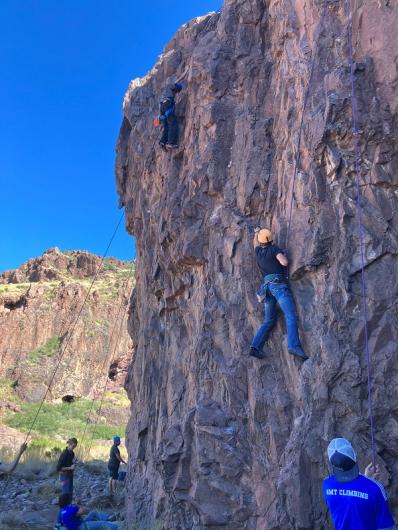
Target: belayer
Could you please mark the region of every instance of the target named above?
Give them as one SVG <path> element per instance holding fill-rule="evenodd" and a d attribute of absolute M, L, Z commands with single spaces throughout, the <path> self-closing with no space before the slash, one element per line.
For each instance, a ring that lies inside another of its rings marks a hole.
<path fill-rule="evenodd" d="M 121 441 L 120 436 L 115 436 L 113 439 L 113 444 L 110 450 L 110 454 L 108 462 L 109 477 L 109 491 L 112 496 L 116 492 L 117 483 L 119 476 L 119 468 L 121 463 L 128 464 L 121 456 L 119 448 Z"/>
<path fill-rule="evenodd" d="M 257 332 L 251 344 L 249 354 L 259 359 L 263 358 L 262 350 L 276 321 L 277 303 L 283 311 L 287 329 L 288 349 L 289 353 L 304 360 L 308 359 L 302 348 L 299 338 L 296 311 L 293 298 L 289 288 L 287 272 L 288 259 L 280 248 L 273 244 L 272 232 L 268 229 L 256 228 L 253 242 L 257 263 L 263 276 L 263 282 L 257 294 L 258 301 L 264 303 L 264 320 Z"/>
<path fill-rule="evenodd" d="M 175 113 L 175 96 L 182 90 L 183 86 L 182 81 L 167 84 L 164 90 L 159 105 L 159 116 L 155 123 L 163 125 L 163 132 L 159 144 L 163 149 L 173 149 L 178 148 L 178 138 L 179 134 L 178 127 L 178 122 Z"/>
<path fill-rule="evenodd" d="M 360 474 L 357 462 L 357 456 L 350 442 L 343 438 L 335 438 L 330 443 L 327 450 L 328 458 L 333 474 L 326 479 L 323 484 L 323 494 L 336 530 L 395 530 L 394 520 L 391 515 L 386 494 L 383 487 L 378 481 Z"/>

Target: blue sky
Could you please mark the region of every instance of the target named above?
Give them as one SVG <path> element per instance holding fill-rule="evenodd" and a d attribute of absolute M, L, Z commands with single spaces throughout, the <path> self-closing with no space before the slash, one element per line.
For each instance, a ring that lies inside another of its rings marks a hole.
<path fill-rule="evenodd" d="M 54 245 L 64 250 L 83 249 L 99 254 L 103 253 L 120 216 L 114 182 L 114 148 L 122 116 L 121 107 L 123 95 L 131 79 L 145 74 L 179 26 L 191 18 L 221 8 L 221 0 L 177 0 L 142 2 L 134 0 L 1 0 L 0 5 L 0 198 L 0 271 L 16 267 Z M 109 254 L 125 259 L 135 257 L 134 241 L 121 227 Z"/>

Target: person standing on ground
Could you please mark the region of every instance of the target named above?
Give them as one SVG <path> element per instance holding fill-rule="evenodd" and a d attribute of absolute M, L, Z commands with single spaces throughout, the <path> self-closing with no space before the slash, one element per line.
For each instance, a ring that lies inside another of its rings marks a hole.
<path fill-rule="evenodd" d="M 75 465 L 75 455 L 74 450 L 77 446 L 78 442 L 76 438 L 70 438 L 67 442 L 67 446 L 60 456 L 56 468 L 59 473 L 62 493 L 66 494 L 70 494 L 71 501 L 73 497 L 73 480 Z"/>
<path fill-rule="evenodd" d="M 253 242 L 257 263 L 263 276 L 263 282 L 257 294 L 258 301 L 264 303 L 264 320 L 257 332 L 251 344 L 249 354 L 262 360 L 263 356 L 262 350 L 276 321 L 278 303 L 284 314 L 287 331 L 288 349 L 289 353 L 303 360 L 309 359 L 302 349 L 299 337 L 296 311 L 293 298 L 289 288 L 287 271 L 288 259 L 280 248 L 273 244 L 272 232 L 266 228 L 256 228 Z"/>
<path fill-rule="evenodd" d="M 69 494 L 62 494 L 59 498 L 60 515 L 61 523 L 67 530 L 98 530 L 106 528 L 113 530 L 118 530 L 118 524 L 110 521 L 114 518 L 105 513 L 92 511 L 83 517 L 83 515 L 88 512 L 85 508 L 74 505 L 71 504 L 71 498 Z"/>
<path fill-rule="evenodd" d="M 108 463 L 108 469 L 110 474 L 109 483 L 109 491 L 112 496 L 115 492 L 116 494 L 116 489 L 119 471 L 120 463 L 126 463 L 121 456 L 119 448 L 121 441 L 120 436 L 115 436 L 113 439 L 113 444 L 110 450 L 110 455 Z"/>
<path fill-rule="evenodd" d="M 0 463 L 0 476 L 12 473 L 16 468 L 19 462 L 22 455 L 25 451 L 27 447 L 27 443 L 23 443 L 25 444 L 22 444 L 13 462 L 9 464 L 5 464 L 1 462 Z"/>
<path fill-rule="evenodd" d="M 333 521 L 335 530 L 396 530 L 390 511 L 386 494 L 382 485 L 374 479 L 361 475 L 358 467 L 356 454 L 350 442 L 343 438 L 335 438 L 330 443 L 327 450 L 328 458 L 334 474 L 325 479 L 323 486 L 323 493 Z"/>
<path fill-rule="evenodd" d="M 159 121 L 163 127 L 163 132 L 159 144 L 162 148 L 171 150 L 172 149 L 178 148 L 178 137 L 179 133 L 178 128 L 178 122 L 175 113 L 175 96 L 182 90 L 183 86 L 182 81 L 167 84 L 160 99 L 159 108 Z"/>

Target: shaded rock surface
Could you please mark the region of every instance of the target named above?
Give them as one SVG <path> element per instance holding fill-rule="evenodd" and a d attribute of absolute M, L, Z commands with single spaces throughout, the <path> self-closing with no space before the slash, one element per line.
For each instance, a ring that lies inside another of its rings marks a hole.
<path fill-rule="evenodd" d="M 179 30 L 147 77 L 132 81 L 123 102 L 124 117 L 117 146 L 116 177 L 121 205 L 126 207 L 127 229 L 137 240 L 137 280 L 128 327 L 137 350 L 126 383 L 133 406 L 127 437 L 130 456 L 127 496 L 128 517 L 143 530 L 159 525 L 166 529 L 331 529 L 320 487 L 328 472 L 325 450 L 332 436 L 347 436 L 355 445 L 362 468 L 371 458 L 364 346 L 364 327 L 361 314 L 360 257 L 357 222 L 347 34 L 348 20 L 343 1 L 327 0 L 323 26 L 319 28 L 323 3 L 318 0 L 227 0 L 222 11 L 190 22 Z M 359 0 L 355 2 L 353 38 L 359 119 L 367 291 L 377 453 L 392 473 L 388 492 L 398 516 L 397 355 L 397 246 L 398 210 L 397 81 L 398 50 L 396 32 L 381 29 L 398 27 L 398 4 L 390 1 Z M 260 280 L 252 253 L 252 228 L 259 223 L 273 227 L 278 245 L 285 245 L 298 132 L 313 53 L 315 68 L 304 119 L 301 158 L 294 194 L 289 250 L 291 285 L 298 307 L 303 345 L 311 359 L 301 366 L 287 353 L 284 325 L 280 320 L 272 334 L 264 361 L 247 358 L 248 345 L 263 316 L 254 295 Z M 180 121 L 182 149 L 173 155 L 157 149 L 158 132 L 152 125 L 162 87 L 171 77 L 185 74 L 187 87 L 178 97 L 177 112 Z"/>
<path fill-rule="evenodd" d="M 49 399 L 76 397 L 98 397 L 102 392 L 106 375 L 112 363 L 112 370 L 109 374 L 109 389 L 114 390 L 123 386 L 128 364 L 132 351 L 132 342 L 126 331 L 127 314 L 126 309 L 134 278 L 130 273 L 131 263 L 110 258 L 105 261 L 92 288 L 91 284 L 100 266 L 101 258 L 83 251 L 62 252 L 54 247 L 39 257 L 28 261 L 18 269 L 0 274 L 0 376 L 12 381 L 15 389 L 24 400 L 38 401 L 44 394 L 62 352 L 65 352 L 51 389 Z M 86 304 L 74 329 L 74 324 L 87 296 Z"/>

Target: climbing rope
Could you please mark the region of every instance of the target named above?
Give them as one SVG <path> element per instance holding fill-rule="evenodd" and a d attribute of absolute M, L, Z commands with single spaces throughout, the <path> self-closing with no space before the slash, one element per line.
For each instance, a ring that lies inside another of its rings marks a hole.
<path fill-rule="evenodd" d="M 71 329 L 66 332 L 67 339 L 64 346 L 61 351 L 58 361 L 52 374 L 46 390 L 32 421 L 25 439 L 24 443 L 27 444 L 33 429 L 41 410 L 42 410 L 45 400 L 50 390 L 56 375 L 70 342 L 77 325 L 95 282 L 96 281 L 101 270 L 105 259 L 114 240 L 126 212 L 123 211 L 104 252 L 99 265 L 92 280 L 86 295 L 75 320 L 71 322 Z M 3 496 L 8 486 L 10 475 L 8 476 L 1 494 Z"/>
<path fill-rule="evenodd" d="M 285 252 L 288 253 L 288 247 L 290 236 L 293 204 L 295 185 L 296 180 L 301 157 L 301 149 L 302 133 L 304 122 L 304 117 L 309 97 L 316 60 L 316 51 L 318 48 L 319 39 L 321 34 L 327 6 L 327 0 L 323 0 L 323 6 L 319 23 L 318 31 L 312 56 L 310 68 L 310 73 L 304 98 L 303 103 L 299 128 L 293 175 L 292 184 L 292 188 L 290 200 L 288 220 L 287 230 L 285 244 Z"/>
<path fill-rule="evenodd" d="M 48 394 L 58 369 L 65 354 L 82 313 L 90 294 L 94 284 L 97 279 L 109 250 L 124 217 L 124 211 L 123 211 L 104 253 L 103 254 L 99 265 L 92 280 L 83 302 L 75 320 L 72 324 L 71 330 L 67 330 L 67 339 L 65 345 L 62 349 L 57 363 L 51 377 L 45 393 L 42 399 L 39 407 L 35 415 L 26 437 L 26 442 L 27 442 Z"/>
<path fill-rule="evenodd" d="M 126 306 L 124 303 L 123 296 L 119 306 L 108 342 L 108 353 L 111 349 L 112 341 L 116 331 L 118 322 L 124 306 L 125 306 L 118 335 L 114 345 L 114 349 L 110 356 L 106 355 L 101 369 L 101 373 L 105 371 L 107 362 L 111 365 L 119 344 L 125 315 L 128 307 L 128 302 L 132 295 L 128 296 Z M 81 438 L 80 447 L 81 445 L 80 459 L 83 460 L 84 443 L 90 421 L 90 416 L 93 410 L 96 400 L 97 399 L 93 398 L 89 409 L 83 434 Z M 121 292 L 125 292 L 133 275 L 134 269 L 134 263 L 133 262 Z M 97 414 L 97 419 L 94 423 L 94 427 L 96 425 L 99 419 L 99 415 L 107 386 L 108 382 L 108 373 L 106 373 L 105 378 L 104 390 L 101 397 L 100 408 Z M 86 453 L 86 459 L 89 455 L 89 449 Z M 93 433 L 95 433 L 94 429 Z"/>
<path fill-rule="evenodd" d="M 360 244 L 361 268 L 361 288 L 362 306 L 365 340 L 365 351 L 367 366 L 367 382 L 368 404 L 368 411 L 370 423 L 370 428 L 372 455 L 372 462 L 375 467 L 376 461 L 375 437 L 374 428 L 374 417 L 372 395 L 371 368 L 371 359 L 369 345 L 368 320 L 368 311 L 366 298 L 367 294 L 365 272 L 365 256 L 364 233 L 363 221 L 362 196 L 360 185 L 362 177 L 362 171 L 359 148 L 357 118 L 358 114 L 358 103 L 355 86 L 355 78 L 352 37 L 353 33 L 352 28 L 352 22 L 353 14 L 350 0 L 345 0 L 345 4 L 346 14 L 348 18 L 348 45 L 350 69 L 351 96 L 352 116 L 352 125 L 354 141 L 354 161 L 356 189 L 356 202 L 358 217 L 358 236 Z"/>
<path fill-rule="evenodd" d="M 88 458 L 90 454 L 95 434 L 97 425 L 100 418 L 100 414 L 102 409 L 104 399 L 109 379 L 107 373 L 104 387 L 102 393 L 99 407 L 97 413 L 97 418 L 94 424 L 94 427 L 88 447 L 86 455 L 86 458 Z M 120 325 L 118 334 L 118 338 L 116 341 L 112 356 L 110 360 L 110 365 L 111 365 L 115 357 L 121 334 L 125 315 L 126 315 L 129 305 L 127 304 L 124 310 L 122 317 L 120 321 Z M 117 320 L 115 323 L 115 328 L 116 326 Z"/>

